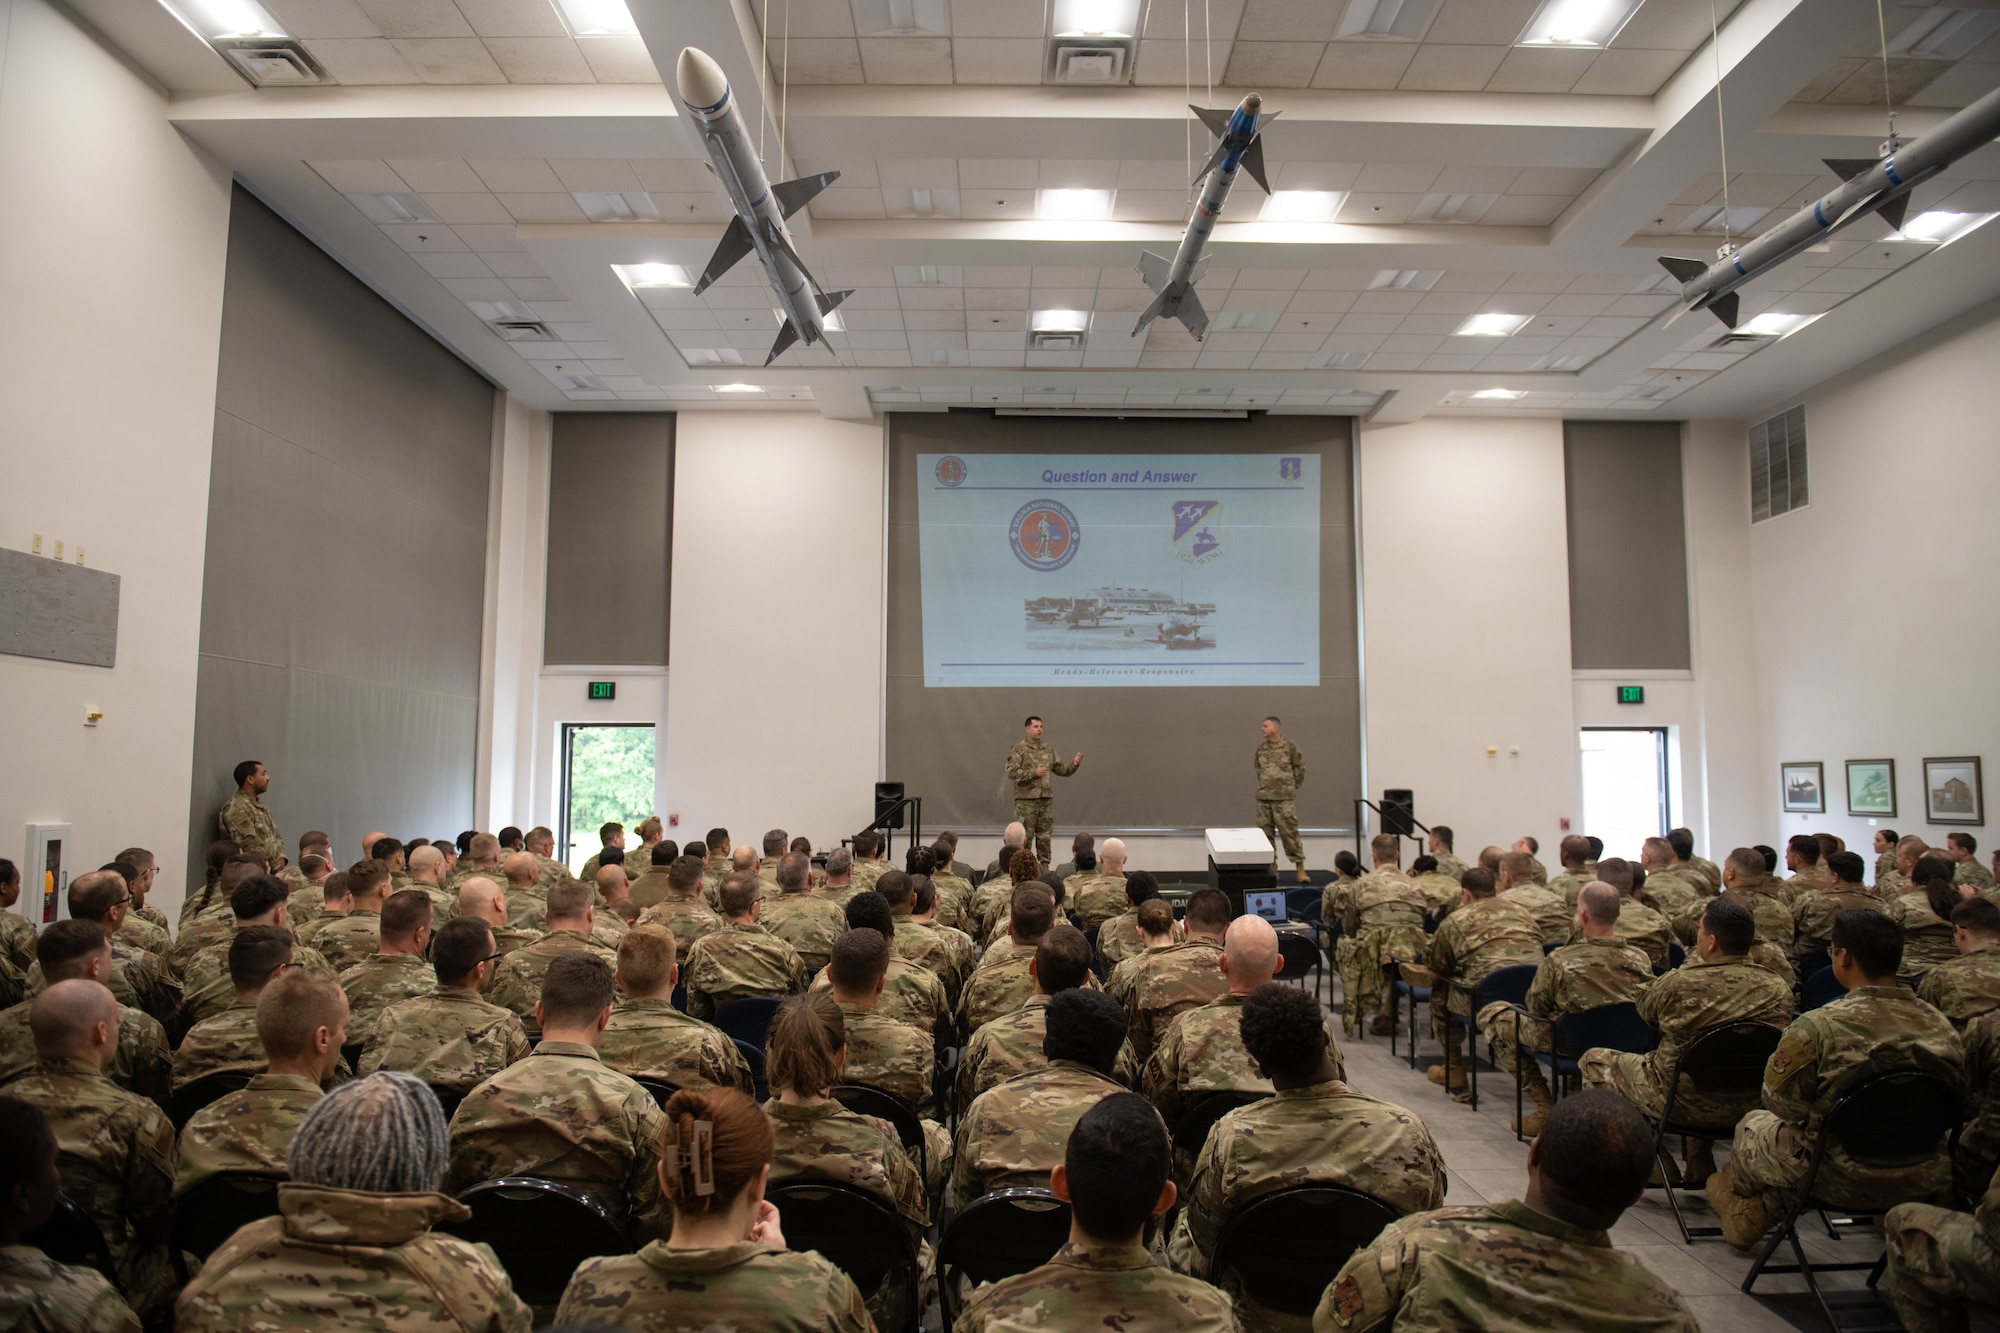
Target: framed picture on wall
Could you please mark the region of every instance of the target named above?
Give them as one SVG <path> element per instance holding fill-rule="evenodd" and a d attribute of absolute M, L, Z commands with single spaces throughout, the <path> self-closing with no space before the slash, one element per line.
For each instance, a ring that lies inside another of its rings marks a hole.
<path fill-rule="evenodd" d="M 1782 808 L 1785 813 L 1824 813 L 1823 764 L 1817 761 L 1809 762 L 1791 762 L 1781 764 Z"/>
<path fill-rule="evenodd" d="M 1894 759 L 1846 760 L 1848 814 L 1856 816 L 1895 816 L 1897 812 L 1894 767 Z"/>
<path fill-rule="evenodd" d="M 1927 758 L 1923 761 L 1926 819 L 1931 824 L 1981 826 L 1984 821 L 1981 763 L 1980 757 L 1952 757 L 1948 758 Z"/>

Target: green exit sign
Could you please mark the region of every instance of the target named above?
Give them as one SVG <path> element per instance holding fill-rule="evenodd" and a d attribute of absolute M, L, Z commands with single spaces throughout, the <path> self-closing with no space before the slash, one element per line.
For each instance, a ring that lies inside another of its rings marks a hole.
<path fill-rule="evenodd" d="M 1645 695 L 1644 687 L 1636 685 L 1622 685 L 1617 688 L 1618 703 L 1623 704 L 1643 704 Z"/>
<path fill-rule="evenodd" d="M 614 681 L 591 681 L 588 685 L 588 699 L 593 700 L 614 700 L 616 688 Z"/>

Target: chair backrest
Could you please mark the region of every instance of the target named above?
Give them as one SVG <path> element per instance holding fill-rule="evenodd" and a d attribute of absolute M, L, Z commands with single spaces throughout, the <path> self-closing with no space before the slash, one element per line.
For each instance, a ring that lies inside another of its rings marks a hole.
<path fill-rule="evenodd" d="M 1253 1091 L 1217 1091 L 1201 1096 L 1182 1115 L 1173 1130 L 1173 1142 L 1175 1149 L 1193 1159 L 1198 1158 L 1215 1123 L 1231 1110 L 1265 1099 L 1269 1094 Z"/>
<path fill-rule="evenodd" d="M 1398 1216 L 1394 1209 L 1372 1196 L 1338 1186 L 1306 1184 L 1271 1192 L 1252 1201 L 1224 1228 L 1217 1242 L 1212 1278 L 1221 1286 L 1233 1273 L 1236 1286 L 1261 1305 L 1301 1317 L 1310 1317 L 1339 1271 L 1356 1249 L 1370 1242 Z"/>
<path fill-rule="evenodd" d="M 1678 941 L 1669 940 L 1666 965 L 1669 970 L 1678 969 L 1686 960 L 1686 951 Z"/>
<path fill-rule="evenodd" d="M 1799 960 L 1794 973 L 1801 978 L 1809 978 L 1824 968 L 1831 968 L 1830 951 L 1825 947 L 1817 947 L 1806 954 Z"/>
<path fill-rule="evenodd" d="M 250 1070 L 233 1070 L 213 1073 L 192 1081 L 175 1091 L 170 1100 L 170 1118 L 178 1131 L 199 1111 L 227 1095 L 245 1087 L 254 1075 Z"/>
<path fill-rule="evenodd" d="M 1553 1024 L 1553 1048 L 1560 1053 L 1574 1056 L 1596 1047 L 1626 1052 L 1642 1053 L 1653 1048 L 1658 1037 L 1640 1016 L 1637 1005 L 1630 1001 L 1602 1006 L 1558 1017 Z"/>
<path fill-rule="evenodd" d="M 1535 964 L 1520 964 L 1498 968 L 1474 984 L 1472 989 L 1471 1012 L 1476 1015 L 1485 1005 L 1497 1001 L 1519 1004 L 1524 1003 L 1529 988 L 1538 969 Z"/>
<path fill-rule="evenodd" d="M 454 1089 L 435 1084 L 428 1084 L 429 1089 L 437 1100 L 447 1125 L 466 1094 Z"/>
<path fill-rule="evenodd" d="M 508 1177 L 471 1186 L 458 1197 L 473 1213 L 468 1220 L 440 1224 L 439 1229 L 469 1241 L 487 1244 L 494 1250 L 520 1299 L 531 1305 L 556 1305 L 579 1263 L 590 1257 L 633 1252 L 634 1247 L 622 1224 L 601 1204 L 573 1184 L 531 1177 Z"/>
<path fill-rule="evenodd" d="M 1313 972 L 1323 966 L 1323 957 L 1317 945 L 1303 935 L 1285 933 L 1278 935 L 1279 953 L 1283 961 L 1283 969 L 1277 976 L 1278 980 L 1303 982 Z"/>
<path fill-rule="evenodd" d="M 1930 1161 L 1941 1152 L 1944 1139 L 1959 1127 L 1960 1097 L 1957 1087 L 1939 1075 L 1911 1068 L 1875 1075 L 1844 1094 L 1824 1123 L 1824 1132 L 1838 1142 L 1850 1159 L 1863 1166 L 1882 1169 L 1906 1168 Z"/>
<path fill-rule="evenodd" d="M 1764 1071 L 1783 1034 L 1777 1027 L 1753 1022 L 1740 1022 L 1706 1030 L 1698 1034 L 1681 1052 L 1676 1063 L 1676 1080 L 1685 1075 L 1701 1093 L 1710 1098 L 1747 1101 L 1761 1095 Z"/>
<path fill-rule="evenodd" d="M 795 1178 L 768 1186 L 765 1198 L 779 1209 L 788 1247 L 794 1251 L 813 1250 L 847 1274 L 864 1296 L 877 1291 L 886 1280 L 901 1271 L 912 1297 L 906 1304 L 912 1305 L 919 1276 L 918 1250 L 901 1215 L 883 1199 L 856 1186 L 842 1182 Z"/>
<path fill-rule="evenodd" d="M 1044 1188 L 1014 1188 L 988 1193 L 960 1209 L 942 1234 L 937 1253 L 940 1297 L 946 1330 L 951 1328 L 956 1318 L 953 1276 L 963 1276 L 972 1284 L 994 1281 L 1032 1270 L 1048 1262 L 1069 1238 L 1071 1208 Z"/>
<path fill-rule="evenodd" d="M 1286 893 L 1287 916 L 1289 920 L 1320 924 L 1323 895 L 1322 890 L 1316 886 L 1290 889 Z"/>
<path fill-rule="evenodd" d="M 923 1126 L 916 1110 L 901 1098 L 880 1088 L 858 1083 L 845 1083 L 834 1086 L 830 1091 L 832 1096 L 848 1110 L 857 1114 L 877 1117 L 891 1124 L 903 1146 L 920 1156 L 925 1143 Z"/>
<path fill-rule="evenodd" d="M 22 1237 L 22 1243 L 37 1248 L 54 1261 L 73 1266 L 91 1266 L 108 1277 L 115 1277 L 108 1246 L 95 1221 L 67 1194 L 59 1194 L 55 1208 L 49 1219 L 40 1227 Z"/>
<path fill-rule="evenodd" d="M 686 988 L 684 983 L 677 983 L 671 992 L 670 1001 L 671 1006 L 682 1013 L 687 1012 L 687 1003 Z"/>
<path fill-rule="evenodd" d="M 727 1002 L 719 1007 L 713 1019 L 713 1025 L 740 1043 L 746 1042 L 762 1050 L 766 1043 L 770 1024 L 782 1001 L 781 997 L 767 996 L 745 996 Z"/>
<path fill-rule="evenodd" d="M 652 1096 L 658 1106 L 664 1109 L 668 1101 L 679 1089 L 675 1084 L 657 1079 L 640 1077 L 633 1079 Z"/>
<path fill-rule="evenodd" d="M 1802 1012 L 1824 1006 L 1843 995 L 1845 991 L 1828 965 L 1806 976 L 1799 986 L 1799 1007 Z"/>
<path fill-rule="evenodd" d="M 752 1077 L 755 1099 L 760 1103 L 768 1099 L 770 1094 L 767 1080 L 764 1054 L 761 1047 L 738 1038 L 733 1041 L 749 1068 Z"/>
<path fill-rule="evenodd" d="M 243 1225 L 278 1214 L 277 1188 L 286 1177 L 254 1172 L 222 1172 L 207 1178 L 174 1200 L 171 1238 L 176 1248 L 204 1260 Z"/>

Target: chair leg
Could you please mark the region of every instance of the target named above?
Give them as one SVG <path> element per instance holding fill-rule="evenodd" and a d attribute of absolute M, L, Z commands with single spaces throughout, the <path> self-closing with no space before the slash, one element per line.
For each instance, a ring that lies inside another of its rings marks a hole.
<path fill-rule="evenodd" d="M 1789 1204 L 1781 1221 L 1762 1247 L 1741 1285 L 1741 1290 L 1747 1294 L 1753 1292 L 1754 1284 L 1761 1275 L 1780 1244 L 1789 1238 L 1797 1248 L 1797 1243 L 1794 1224 L 1800 1207 L 1798 1203 Z"/>

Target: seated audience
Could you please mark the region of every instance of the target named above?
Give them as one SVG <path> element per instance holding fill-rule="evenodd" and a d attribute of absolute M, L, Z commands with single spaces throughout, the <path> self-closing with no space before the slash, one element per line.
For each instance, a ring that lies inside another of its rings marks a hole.
<path fill-rule="evenodd" d="M 1945 1014 L 1961 1032 L 1972 1018 L 2000 1007 L 2000 907 L 1984 897 L 1966 897 L 1955 905 L 1950 917 L 1957 954 L 1934 967 L 1918 985 L 1918 996 Z"/>
<path fill-rule="evenodd" d="M 947 990 L 947 1001 L 955 1006 L 965 983 L 975 968 L 977 947 L 970 936 L 943 920 L 941 914 L 945 906 L 938 887 L 930 875 L 911 876 L 912 892 L 910 923 L 928 928 L 937 939 L 955 981 L 956 990 Z"/>
<path fill-rule="evenodd" d="M 140 1321 L 109 1281 L 91 1268 L 57 1263 L 24 1240 L 53 1216 L 61 1190 L 57 1141 L 42 1111 L 28 1103 L 0 1094 L 0 1326 L 18 1333 L 141 1333 Z"/>
<path fill-rule="evenodd" d="M 1141 947 L 1139 951 L 1119 962 L 1112 970 L 1104 986 L 1107 993 L 1123 1005 L 1128 1002 L 1134 982 L 1150 956 L 1181 941 L 1184 934 L 1180 923 L 1175 920 L 1172 905 L 1162 896 L 1155 896 L 1139 906 L 1135 914 L 1136 932 Z"/>
<path fill-rule="evenodd" d="M 117 1052 L 104 1073 L 117 1085 L 166 1107 L 171 1087 L 173 1060 L 164 1028 L 146 1012 L 120 1004 Z M 98 923 L 70 919 L 49 924 L 40 935 L 36 958 L 48 983 L 76 979 L 104 983 L 112 968 L 113 946 Z M 0 1086 L 33 1072 L 38 1062 L 31 1024 L 32 1001 L 24 1000 L 0 1013 Z"/>
<path fill-rule="evenodd" d="M 835 941 L 827 972 L 831 993 L 845 1019 L 846 1080 L 887 1091 L 921 1113 L 931 1108 L 935 1049 L 930 1033 L 885 1016 L 878 1011 L 891 959 L 890 942 L 875 929 L 861 928 L 843 932 Z"/>
<path fill-rule="evenodd" d="M 489 998 L 518 1014 L 531 1040 L 541 1034 L 535 1012 L 546 973 L 556 960 L 576 951 L 585 951 L 615 969 L 616 953 L 595 943 L 591 937 L 595 919 L 593 886 L 567 877 L 551 885 L 546 891 L 546 933 L 539 939 L 507 955 L 511 985 L 495 985 Z"/>
<path fill-rule="evenodd" d="M 279 1215 L 248 1224 L 209 1259 L 178 1299 L 176 1333 L 241 1333 L 247 1329 L 425 1328 L 443 1333 L 528 1333 L 533 1320 L 489 1248 L 433 1230 L 437 1223 L 468 1219 L 470 1210 L 439 1190 L 447 1156 L 445 1126 L 436 1098 L 411 1074 L 385 1070 L 337 1089 L 308 1111 L 285 1155 L 290 1179 L 278 1187 Z"/>
<path fill-rule="evenodd" d="M 678 843 L 662 840 L 649 849 L 637 868 L 638 873 L 630 882 L 630 897 L 643 911 L 664 900 L 668 893 L 668 870 L 679 855 Z"/>
<path fill-rule="evenodd" d="M 1828 881 L 1811 885 L 1798 895 L 1792 906 L 1793 932 L 1790 959 L 1796 970 L 1829 948 L 1833 918 L 1843 911 L 1877 908 L 1881 905 L 1863 884 L 1864 863 L 1859 855 L 1849 852 L 1837 852 L 1825 858 Z"/>
<path fill-rule="evenodd" d="M 171 1033 L 181 1030 L 182 990 L 168 961 L 122 941 L 118 936 L 132 901 L 124 879 L 116 871 L 97 871 L 78 876 L 70 882 L 67 895 L 70 919 L 97 924 L 110 940 L 112 957 L 109 973 L 102 982 L 116 997 L 119 1004 L 146 1012 Z M 26 996 L 35 996 L 47 982 L 39 965 L 31 965 L 25 976 Z"/>
<path fill-rule="evenodd" d="M 1558 851 L 1563 873 L 1552 878 L 1547 887 L 1564 898 L 1566 905 L 1572 909 L 1583 885 L 1597 878 L 1596 858 L 1592 853 L 1589 840 L 1581 835 L 1571 834 L 1564 837 L 1559 844 Z"/>
<path fill-rule="evenodd" d="M 948 1035 L 953 1016 L 942 981 L 932 972 L 894 952 L 895 917 L 879 890 L 869 890 L 849 896 L 844 908 L 848 929 L 871 929 L 882 935 L 891 946 L 882 993 L 876 1007 L 882 1016 L 921 1030 L 932 1038 L 942 1030 Z M 832 979 L 825 970 L 812 984 L 811 990 L 820 991 L 831 989 Z M 890 872 L 885 872 L 877 883 L 887 879 Z"/>
<path fill-rule="evenodd" d="M 312 946 L 336 971 L 361 962 L 378 951 L 380 942 L 380 916 L 393 884 L 388 866 L 371 858 L 354 864 L 346 873 L 345 886 L 349 903 L 345 913 L 319 923 L 312 936 Z M 328 891 L 327 908 L 333 910 L 332 890 Z"/>
<path fill-rule="evenodd" d="M 677 858 L 667 869 L 667 892 L 658 903 L 646 908 L 641 915 L 641 923 L 661 925 L 673 934 L 678 946 L 677 965 L 685 968 L 687 950 L 700 938 L 723 928 L 723 920 L 709 908 L 701 893 L 705 863 L 700 856 L 690 853 Z"/>
<path fill-rule="evenodd" d="M 861 1295 L 847 1275 L 816 1253 L 787 1251 L 777 1208 L 764 1200 L 774 1141 L 772 1121 L 751 1099 L 733 1090 L 680 1091 L 668 1102 L 657 1153 L 657 1182 L 673 1205 L 671 1235 L 648 1244 L 639 1253 L 590 1259 L 578 1267 L 557 1310 L 557 1323 L 570 1327 L 731 1328 L 778 1333 L 864 1333 L 875 1328 Z"/>
<path fill-rule="evenodd" d="M 522 851 L 507 856 L 501 866 L 505 882 L 506 918 L 517 928 L 542 933 L 546 927 L 547 892 L 557 881 L 568 877 L 560 863 L 546 862 L 532 852 Z"/>
<path fill-rule="evenodd" d="M 1115 1319 L 1116 1327 L 1189 1333 L 1232 1333 L 1239 1327 L 1228 1297 L 1208 1284 L 1158 1266 L 1143 1242 L 1146 1223 L 1172 1209 L 1177 1193 L 1168 1175 L 1168 1134 L 1158 1115 L 1141 1097 L 1116 1091 L 1094 1102 L 1077 1121 L 1048 1177 L 1049 1189 L 1072 1206 L 1069 1240 L 1045 1266 L 980 1287 L 957 1321 L 954 1333 L 1045 1327 L 1080 1327 Z"/>
<path fill-rule="evenodd" d="M 1046 1006 L 1053 995 L 1083 985 L 1089 974 L 1089 947 L 1083 933 L 1064 923 L 1050 927 L 1038 944 L 1028 966 L 1035 990 L 1021 1008 L 987 1023 L 974 1032 L 961 1058 L 957 1079 L 957 1106 L 961 1112 L 981 1093 L 1017 1075 L 1045 1066 Z"/>
<path fill-rule="evenodd" d="M 197 1022 L 211 1018 L 229 1008 L 235 996 L 228 969 L 229 937 L 202 949 L 185 963 L 182 973 L 184 1001 L 189 1021 Z M 253 875 L 240 882 L 228 898 L 234 930 L 256 925 L 292 928 L 289 912 L 289 891 L 281 879 L 268 875 Z M 292 967 L 321 970 L 333 975 L 334 969 L 318 951 L 299 945 L 295 931 Z"/>
<path fill-rule="evenodd" d="M 1969 1310 L 2000 1308 L 2000 1175 L 1993 1176 L 1974 1212 L 1957 1212 L 1926 1204 L 1906 1203 L 1891 1209 L 1883 1220 L 1889 1296 L 1908 1333 L 1953 1333 L 1970 1328 Z"/>
<path fill-rule="evenodd" d="M 1912 982 L 1922 979 L 1930 970 L 1958 955 L 1950 916 L 1964 898 L 1954 880 L 1953 863 L 1945 856 L 1932 852 L 1918 858 L 1910 873 L 1911 888 L 1889 905 L 1886 912 L 1903 928 L 1904 950 L 1899 976 Z"/>
<path fill-rule="evenodd" d="M 597 1053 L 608 1066 L 630 1077 L 657 1080 L 680 1090 L 730 1086 L 745 1091 L 753 1087 L 749 1066 L 731 1038 L 718 1029 L 675 1008 L 670 1001 L 678 978 L 675 937 L 663 926 L 641 925 L 629 931 L 619 947 L 615 980 L 623 993 L 606 1027 Z"/>
<path fill-rule="evenodd" d="M 1393 1035 L 1396 1024 L 1395 998 L 1388 986 L 1385 970 L 1388 964 L 1421 961 L 1429 940 L 1424 921 L 1430 906 L 1421 889 L 1400 869 L 1401 839 L 1394 834 L 1379 834 L 1370 843 L 1375 869 L 1346 890 L 1338 923 L 1342 932 L 1335 953 L 1346 1000 L 1342 1028 L 1353 1037 L 1363 1015 L 1389 996 L 1370 1025 L 1374 1035 Z"/>
<path fill-rule="evenodd" d="M 660 1108 L 645 1088 L 602 1063 L 597 1049 L 613 1009 L 613 970 L 594 954 L 580 949 L 558 956 L 546 970 L 536 1009 L 543 1038 L 529 1056 L 486 1080 L 465 1097 L 450 1121 L 451 1158 L 446 1184 L 453 1194 L 481 1181 L 522 1174 L 566 1181 L 586 1191 L 637 1235 L 665 1234 L 667 1220 L 658 1190 L 655 1152 L 661 1124 Z"/>
<path fill-rule="evenodd" d="M 265 988 L 256 1005 L 257 1034 L 268 1059 L 265 1071 L 253 1077 L 248 1084 L 199 1110 L 182 1129 L 178 1141 L 179 1162 L 174 1191 L 177 1197 L 221 1172 L 253 1172 L 275 1176 L 286 1175 L 285 1152 L 304 1117 L 322 1098 L 322 1086 L 340 1064 L 348 1015 L 348 1002 L 334 979 L 326 971 L 286 970 Z"/>
<path fill-rule="evenodd" d="M 1672 922 L 1660 911 L 1645 902 L 1643 892 L 1644 870 L 1620 858 L 1605 858 L 1600 863 L 1600 880 L 1614 888 L 1622 898 L 1616 926 L 1616 938 L 1622 943 L 1639 949 L 1646 955 L 1651 965 L 1664 967 L 1670 960 L 1670 950 L 1675 934 Z M 1566 940 L 1572 944 L 1581 940 L 1581 931 L 1570 929 Z M 1699 916 L 1699 901 L 1690 899 L 1690 911 Z"/>
<path fill-rule="evenodd" d="M 1444 872 L 1434 856 L 1418 856 L 1412 861 L 1409 872 L 1418 891 L 1424 899 L 1426 912 L 1433 922 L 1441 920 L 1457 906 L 1462 895 L 1462 887 L 1458 876 Z"/>
<path fill-rule="evenodd" d="M 1146 953 L 1135 965 L 1124 999 L 1131 1018 L 1128 1039 L 1130 1065 L 1135 1074 L 1151 1056 L 1152 1049 L 1175 1018 L 1220 996 L 1226 990 L 1226 979 L 1220 969 L 1223 941 L 1232 918 L 1229 897 L 1219 890 L 1203 888 L 1190 895 L 1184 920 L 1186 941 Z"/>
<path fill-rule="evenodd" d="M 1128 857 L 1126 845 L 1120 838 L 1109 838 L 1094 857 L 1095 869 L 1079 877 L 1080 882 L 1072 886 L 1067 883 L 1069 909 L 1084 929 L 1099 928 L 1126 909 L 1125 868 Z"/>
<path fill-rule="evenodd" d="M 1420 1213 L 1395 1222 L 1349 1259 L 1323 1297 L 1313 1320 L 1316 1333 L 1340 1329 L 1549 1328 L 1591 1333 L 1697 1333 L 1697 1322 L 1671 1286 L 1614 1248 L 1608 1231 L 1643 1192 L 1653 1157 L 1653 1130 L 1630 1104 L 1606 1093 L 1585 1091 L 1558 1102 L 1529 1150 L 1527 1187 L 1522 1200 Z"/>
<path fill-rule="evenodd" d="M 808 981 L 807 970 L 797 950 L 761 925 L 761 887 L 754 872 L 733 871 L 718 891 L 725 928 L 704 936 L 690 947 L 682 971 L 689 1015 L 710 1020 L 721 1006 L 732 1000 L 752 996 L 780 997 L 805 991 Z"/>
<path fill-rule="evenodd" d="M 1119 1004 L 1100 992 L 1079 988 L 1061 992 L 1049 1000 L 1044 1053 L 1049 1063 L 997 1085 L 975 1099 L 957 1126 L 953 1173 L 954 1196 L 961 1206 L 995 1189 L 1044 1184 L 1051 1169 L 1062 1160 L 1063 1147 L 1078 1119 L 1092 1104 L 1122 1089 L 1112 1076 L 1124 1038 L 1126 1014 Z"/>
<path fill-rule="evenodd" d="M 1542 881 L 1535 878 L 1535 869 L 1539 864 L 1531 855 L 1518 851 L 1503 853 L 1498 879 L 1498 896 L 1526 908 L 1536 920 L 1545 944 L 1560 944 L 1571 938 L 1575 910 L 1560 895 L 1548 889 Z"/>
<path fill-rule="evenodd" d="M 1137 922 L 1138 911 L 1146 901 L 1162 898 L 1156 879 L 1150 872 L 1140 870 L 1127 875 L 1123 886 L 1125 906 L 1120 914 L 1112 917 L 1099 926 L 1096 944 L 1096 958 L 1100 974 L 1107 975 L 1122 962 L 1145 951 L 1146 945 L 1140 934 Z"/>
<path fill-rule="evenodd" d="M 1440 1006 L 1436 989 L 1430 1009 L 1434 1036 L 1445 1049 L 1445 1064 L 1429 1069 L 1431 1082 L 1446 1085 L 1453 1098 L 1469 1097 L 1463 1053 L 1465 1028 L 1458 1018 L 1471 1017 L 1469 988 L 1500 967 L 1541 964 L 1541 933 L 1531 913 L 1522 906 L 1496 897 L 1496 876 L 1483 865 L 1467 871 L 1463 878 L 1464 904 L 1441 922 L 1431 942 L 1427 962 L 1446 992 L 1446 1003 Z M 1467 989 L 1444 985 L 1454 980 Z"/>
<path fill-rule="evenodd" d="M 380 919 L 380 936 L 377 951 L 368 958 L 339 972 L 339 981 L 352 1006 L 350 1043 L 365 1047 L 373 1041 L 380 1015 L 389 1007 L 401 1001 L 433 993 L 437 985 L 435 973 L 425 958 L 432 941 L 434 900 L 419 888 L 399 890 L 385 902 Z"/>
<path fill-rule="evenodd" d="M 254 1073 L 264 1067 L 267 1060 L 257 1032 L 257 1005 L 263 990 L 290 966 L 294 947 L 289 930 L 272 926 L 249 926 L 237 931 L 229 946 L 229 966 L 234 998 L 230 1006 L 218 1015 L 194 1025 L 183 1038 L 174 1055 L 173 1086 L 176 1092 L 200 1078 L 224 1072 Z"/>
<path fill-rule="evenodd" d="M 810 891 L 810 861 L 803 855 L 788 852 L 772 859 L 770 886 L 766 888 L 759 908 L 758 923 L 767 931 L 794 947 L 810 974 L 825 968 L 834 938 L 847 929 L 842 907 L 823 895 Z"/>
<path fill-rule="evenodd" d="M 487 1001 L 481 994 L 501 959 L 489 922 L 477 915 L 457 915 L 430 941 L 436 990 L 396 1001 L 379 1010 L 359 1065 L 363 1075 L 384 1069 L 411 1073 L 432 1087 L 461 1097 L 484 1080 L 526 1057 L 530 1050 L 524 1027 L 516 1013 Z M 472 881 L 460 890 L 462 900 Z"/>
<path fill-rule="evenodd" d="M 892 871 L 878 879 L 876 892 L 882 896 L 891 914 L 894 934 L 890 942 L 896 956 L 935 975 L 944 988 L 947 1005 L 954 1005 L 970 970 L 971 952 L 962 955 L 948 945 L 938 931 L 915 921 L 918 882 L 928 883 L 928 876 Z M 964 972 L 960 970 L 961 957 L 967 966 Z"/>
<path fill-rule="evenodd" d="M 966 985 L 958 1009 L 960 1030 L 973 1033 L 992 1020 L 1020 1009 L 1034 989 L 1028 967 L 1041 940 L 1054 923 L 1057 915 L 1054 895 L 1045 885 L 1030 883 L 1010 889 L 1005 942 L 988 945 Z"/>

